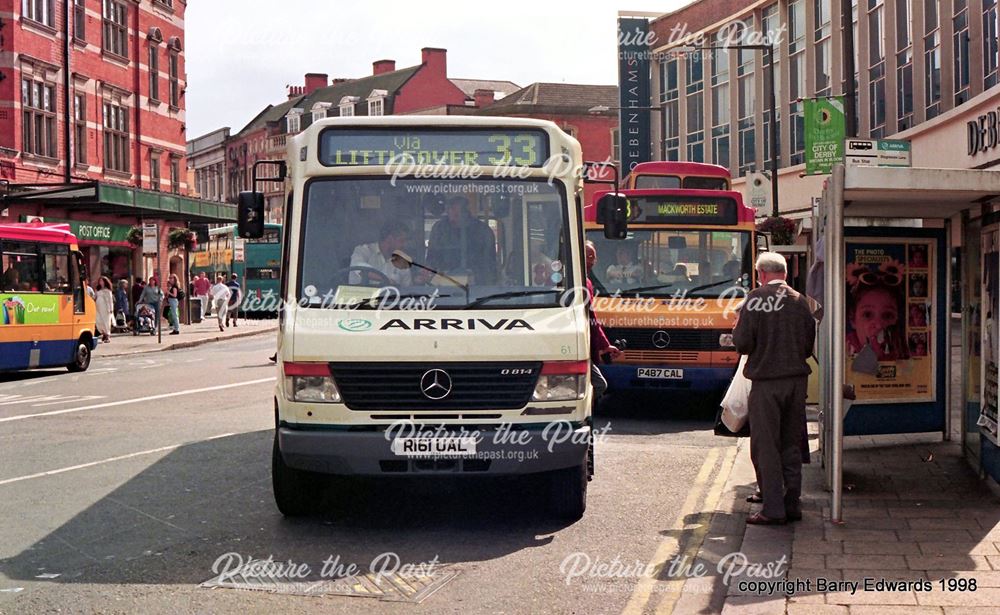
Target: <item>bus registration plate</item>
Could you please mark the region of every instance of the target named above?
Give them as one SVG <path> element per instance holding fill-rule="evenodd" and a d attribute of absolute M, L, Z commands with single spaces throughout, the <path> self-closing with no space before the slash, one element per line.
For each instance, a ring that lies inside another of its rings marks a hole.
<path fill-rule="evenodd" d="M 683 369 L 669 368 L 637 368 L 637 375 L 639 378 L 660 379 L 683 379 Z"/>
<path fill-rule="evenodd" d="M 472 437 L 400 437 L 394 439 L 391 446 L 392 452 L 399 456 L 430 457 L 462 457 L 476 455 L 476 439 Z"/>

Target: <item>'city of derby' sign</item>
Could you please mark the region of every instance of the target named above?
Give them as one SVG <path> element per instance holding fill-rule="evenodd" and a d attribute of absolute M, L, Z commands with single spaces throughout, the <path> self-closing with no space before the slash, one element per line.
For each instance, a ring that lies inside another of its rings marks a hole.
<path fill-rule="evenodd" d="M 970 157 L 980 153 L 984 153 L 1000 144 L 1000 108 L 981 114 L 975 119 L 967 122 L 967 153 Z"/>

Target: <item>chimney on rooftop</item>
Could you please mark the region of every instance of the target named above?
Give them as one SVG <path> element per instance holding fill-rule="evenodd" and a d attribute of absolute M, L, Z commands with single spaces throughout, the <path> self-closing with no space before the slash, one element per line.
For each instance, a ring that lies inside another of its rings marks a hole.
<path fill-rule="evenodd" d="M 493 90 L 485 89 L 476 89 L 474 92 L 475 107 L 480 108 L 486 107 L 492 105 L 495 100 L 495 94 Z"/>
<path fill-rule="evenodd" d="M 331 85 L 337 85 L 348 82 L 353 80 L 354 79 L 346 78 L 333 78 L 331 81 Z"/>
<path fill-rule="evenodd" d="M 288 88 L 288 101 L 298 97 L 302 95 L 304 88 L 301 86 L 297 86 L 290 85 Z"/>
<path fill-rule="evenodd" d="M 443 78 L 447 77 L 447 49 L 425 47 L 422 50 L 422 62 L 428 69 L 431 72 L 441 76 Z"/>
<path fill-rule="evenodd" d="M 328 74 L 312 73 L 305 74 L 305 94 L 307 95 L 311 94 L 318 89 L 328 86 Z"/>
<path fill-rule="evenodd" d="M 384 59 L 373 62 L 373 75 L 378 75 L 395 71 L 395 60 Z"/>

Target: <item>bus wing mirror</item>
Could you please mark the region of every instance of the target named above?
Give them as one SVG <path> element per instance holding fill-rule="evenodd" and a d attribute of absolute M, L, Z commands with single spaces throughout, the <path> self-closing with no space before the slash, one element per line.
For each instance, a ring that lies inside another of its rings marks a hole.
<path fill-rule="evenodd" d="M 617 194 L 605 194 L 598 200 L 596 216 L 597 222 L 604 225 L 604 232 L 606 239 L 626 239 L 628 230 L 629 204 L 627 197 Z"/>
<path fill-rule="evenodd" d="M 264 231 L 264 218 L 265 211 L 263 194 L 258 192 L 240 192 L 238 199 L 238 230 L 240 238 L 249 239 L 257 239 L 263 237 Z"/>

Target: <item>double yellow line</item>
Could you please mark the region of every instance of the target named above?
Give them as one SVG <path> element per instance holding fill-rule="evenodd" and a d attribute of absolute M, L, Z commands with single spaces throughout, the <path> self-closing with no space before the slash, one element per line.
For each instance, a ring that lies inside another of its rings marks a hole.
<path fill-rule="evenodd" d="M 655 593 L 663 598 L 655 608 L 655 613 L 671 613 L 682 593 L 685 577 L 660 581 L 656 578 L 671 561 L 678 557 L 687 562 L 693 562 L 704 541 L 733 465 L 737 450 L 735 446 L 724 448 L 716 447 L 710 449 L 672 526 L 673 534 L 681 535 L 686 527 L 686 518 L 699 512 L 698 503 L 705 497 L 698 516 L 701 523 L 692 532 L 683 551 L 679 539 L 671 535 L 660 543 L 649 563 L 655 572 L 654 576 L 641 578 L 623 611 L 623 615 L 642 615 L 650 605 L 653 592 L 659 582 L 664 584 L 663 590 Z M 710 478 L 721 457 L 721 464 L 710 483 Z"/>

